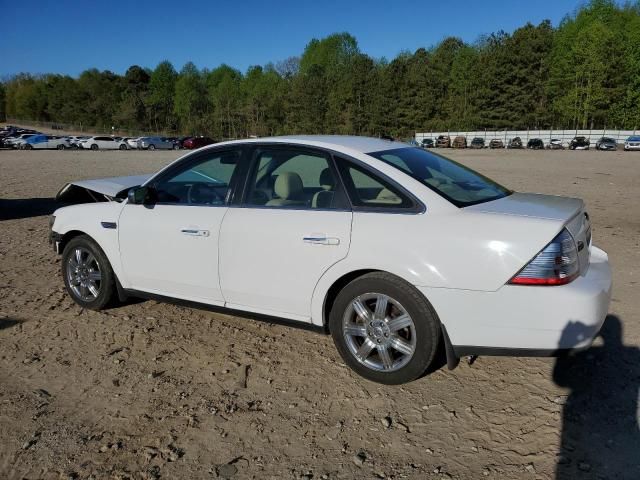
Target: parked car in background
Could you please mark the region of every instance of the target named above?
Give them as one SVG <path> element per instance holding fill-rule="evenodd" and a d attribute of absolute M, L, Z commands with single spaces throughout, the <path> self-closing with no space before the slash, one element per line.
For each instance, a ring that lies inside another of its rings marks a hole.
<path fill-rule="evenodd" d="M 82 141 L 87 139 L 91 137 L 87 136 L 68 136 L 67 138 L 69 139 L 70 147 L 71 148 L 73 149 L 82 148 L 81 143 Z"/>
<path fill-rule="evenodd" d="M 9 137 L 5 140 L 4 144 L 10 148 L 18 148 L 29 138 L 37 134 L 38 133 L 23 133 L 17 135 L 13 137 Z"/>
<path fill-rule="evenodd" d="M 434 140 L 431 138 L 424 138 L 421 143 L 422 148 L 434 148 L 435 146 Z"/>
<path fill-rule="evenodd" d="M 36 134 L 25 140 L 25 141 L 20 148 L 28 150 L 35 149 L 54 149 L 63 150 L 67 148 L 72 148 L 68 138 L 63 136 L 52 135 Z"/>
<path fill-rule="evenodd" d="M 640 150 L 640 136 L 629 136 L 625 142 L 624 146 L 624 150 L 627 151 L 636 150 Z"/>
<path fill-rule="evenodd" d="M 185 148 L 184 146 L 184 142 L 189 139 L 194 137 L 190 136 L 184 136 L 178 138 L 178 143 L 180 147 L 181 148 Z"/>
<path fill-rule="evenodd" d="M 117 150 L 115 149 L 124 150 L 128 149 L 126 143 L 108 136 L 94 136 L 84 140 L 82 140 L 80 144 L 82 148 L 86 149 L 97 150 L 101 149 L 108 150 Z"/>
<path fill-rule="evenodd" d="M 523 143 L 520 137 L 515 137 L 509 141 L 506 148 L 511 149 L 522 149 L 523 147 Z"/>
<path fill-rule="evenodd" d="M 489 144 L 489 148 L 491 149 L 504 148 L 504 144 L 502 140 L 498 139 L 492 139 Z"/>
<path fill-rule="evenodd" d="M 447 135 L 441 135 L 437 137 L 436 144 L 436 148 L 450 148 L 451 146 L 451 141 L 449 136 Z"/>
<path fill-rule="evenodd" d="M 154 136 L 152 137 L 141 137 L 137 142 L 137 148 L 144 150 L 155 150 L 157 149 L 170 150 L 175 148 L 175 143 L 164 137 Z"/>
<path fill-rule="evenodd" d="M 552 138 L 547 146 L 547 148 L 552 149 L 563 149 L 565 148 L 563 144 L 561 139 L 553 138 Z"/>
<path fill-rule="evenodd" d="M 204 146 L 216 143 L 216 141 L 208 137 L 200 136 L 198 137 L 191 137 L 187 139 L 183 143 L 183 148 L 188 149 L 195 149 L 200 148 Z"/>
<path fill-rule="evenodd" d="M 526 148 L 529 149 L 544 149 L 544 143 L 542 139 L 537 138 L 533 138 L 528 140 Z"/>
<path fill-rule="evenodd" d="M 181 140 L 177 137 L 165 137 L 166 140 L 172 142 L 175 150 L 181 149 L 182 147 L 180 141 Z"/>
<path fill-rule="evenodd" d="M 482 137 L 476 137 L 471 141 L 470 148 L 475 149 L 481 149 L 485 147 L 485 141 Z"/>
<path fill-rule="evenodd" d="M 452 144 L 452 148 L 467 148 L 467 141 L 466 137 L 462 136 L 456 136 Z"/>
<path fill-rule="evenodd" d="M 590 143 L 589 139 L 583 136 L 575 136 L 571 141 L 568 148 L 571 150 L 589 150 L 590 144 Z"/>
<path fill-rule="evenodd" d="M 610 137 L 601 137 L 596 143 L 596 149 L 599 150 L 611 150 L 613 151 L 617 150 L 617 143 L 615 139 Z"/>
<path fill-rule="evenodd" d="M 555 355 L 589 347 L 603 324 L 610 304 L 612 277 L 607 255 L 591 241 L 591 226 L 585 203 L 577 198 L 514 192 L 477 173 L 430 151 L 383 139 L 342 136 L 293 136 L 222 143 L 190 153 L 153 175 L 81 181 L 66 185 L 56 197 L 61 201 L 78 188 L 95 192 L 102 202 L 59 208 L 50 221 L 50 240 L 60 258 L 60 277 L 71 299 L 84 309 L 100 310 L 126 297 L 161 298 L 280 317 L 330 331 L 342 360 L 360 376 L 385 384 L 400 384 L 419 378 L 439 361 L 436 353 L 443 352 L 451 369 L 466 355 Z M 258 354 L 260 347 L 253 343 L 242 346 Z"/>
<path fill-rule="evenodd" d="M 138 144 L 137 143 L 140 139 L 142 137 L 133 137 L 126 139 L 125 142 L 126 143 L 128 148 L 131 149 L 136 149 L 138 148 Z"/>

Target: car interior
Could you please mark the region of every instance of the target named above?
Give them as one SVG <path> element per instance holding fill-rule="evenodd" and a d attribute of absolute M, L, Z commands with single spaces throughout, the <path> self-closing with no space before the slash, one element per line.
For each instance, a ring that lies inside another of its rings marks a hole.
<path fill-rule="evenodd" d="M 325 157 L 286 151 L 274 151 L 260 157 L 254 186 L 249 197 L 249 204 L 270 207 L 292 207 L 318 209 L 339 208 L 346 206 L 344 197 L 336 192 L 337 180 Z M 347 188 L 356 202 L 363 206 L 392 206 L 402 204 L 402 198 L 371 176 L 357 169 L 348 168 Z"/>
<path fill-rule="evenodd" d="M 326 157 L 284 150 L 280 151 L 263 152 L 260 156 L 254 184 L 250 194 L 248 203 L 252 205 L 276 207 L 334 208 L 335 188 L 337 184 Z"/>

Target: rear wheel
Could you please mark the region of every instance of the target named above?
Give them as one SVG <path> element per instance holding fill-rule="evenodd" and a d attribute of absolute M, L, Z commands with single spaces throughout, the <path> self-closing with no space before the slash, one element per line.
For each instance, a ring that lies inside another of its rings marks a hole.
<path fill-rule="evenodd" d="M 89 236 L 82 235 L 72 239 L 65 247 L 62 258 L 62 273 L 67 291 L 75 302 L 82 307 L 93 310 L 102 310 L 116 297 L 115 276 L 108 260 L 101 248 Z"/>
<path fill-rule="evenodd" d="M 357 373 L 367 379 L 384 384 L 399 384 L 411 381 L 421 376 L 429 368 L 436 354 L 440 336 L 439 321 L 432 307 L 417 289 L 400 278 L 387 273 L 378 272 L 362 276 L 347 285 L 338 295 L 331 309 L 329 323 L 334 342 L 344 361 Z"/>
<path fill-rule="evenodd" d="M 125 144 L 121 144 L 119 147 L 120 150 L 127 150 L 127 146 Z"/>
<path fill-rule="evenodd" d="M 33 149 L 32 145 L 29 144 L 25 144 L 22 148 L 26 150 L 29 150 Z"/>
<path fill-rule="evenodd" d="M 100 147 L 96 144 L 92 144 L 90 148 L 92 149 L 90 150 L 98 150 L 99 148 Z"/>
<path fill-rule="evenodd" d="M 59 144 L 57 147 L 58 150 L 64 150 L 65 148 L 66 147 L 62 144 Z"/>

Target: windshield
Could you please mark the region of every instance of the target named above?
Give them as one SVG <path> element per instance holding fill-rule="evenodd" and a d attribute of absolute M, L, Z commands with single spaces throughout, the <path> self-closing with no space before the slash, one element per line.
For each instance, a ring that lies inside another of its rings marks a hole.
<path fill-rule="evenodd" d="M 404 172 L 425 185 L 458 207 L 464 207 L 501 198 L 511 194 L 511 191 L 470 169 L 442 156 L 416 148 L 401 148 L 392 150 L 370 153 L 370 155 Z"/>

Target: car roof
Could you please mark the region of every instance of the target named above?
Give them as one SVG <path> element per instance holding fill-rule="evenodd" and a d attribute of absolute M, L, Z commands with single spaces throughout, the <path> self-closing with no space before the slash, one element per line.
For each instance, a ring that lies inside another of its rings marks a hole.
<path fill-rule="evenodd" d="M 411 148 L 411 145 L 403 142 L 386 140 L 378 138 L 359 136 L 335 135 L 291 135 L 287 136 L 265 137 L 261 138 L 237 140 L 215 144 L 216 146 L 243 143 L 292 143 L 338 150 L 338 151 L 349 150 L 364 153 L 368 153 L 401 148 Z"/>

